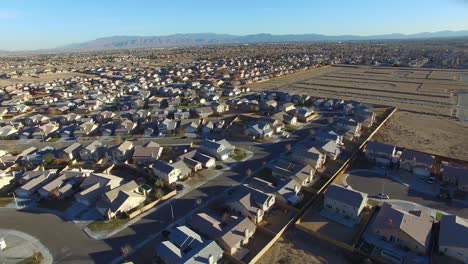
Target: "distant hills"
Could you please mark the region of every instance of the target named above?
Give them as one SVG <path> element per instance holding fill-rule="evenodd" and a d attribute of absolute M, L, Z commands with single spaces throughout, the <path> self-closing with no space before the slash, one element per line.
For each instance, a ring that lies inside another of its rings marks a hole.
<path fill-rule="evenodd" d="M 82 50 L 128 49 L 139 48 L 152 48 L 182 46 L 208 45 L 219 44 L 243 44 L 266 43 L 295 42 L 332 41 L 348 41 L 371 40 L 385 40 L 439 38 L 444 38 L 468 36 L 468 30 L 462 31 L 451 31 L 429 32 L 420 33 L 407 35 L 403 34 L 391 34 L 367 36 L 348 35 L 332 36 L 316 34 L 297 34 L 279 35 L 265 34 L 243 35 L 245 36 L 222 34 L 208 33 L 178 34 L 163 36 L 116 36 L 101 38 L 86 42 L 68 45 L 61 48 L 65 49 Z"/>
<path fill-rule="evenodd" d="M 298 34 L 276 35 L 268 34 L 238 35 L 207 33 L 179 34 L 160 36 L 114 36 L 101 38 L 81 43 L 77 43 L 53 49 L 29 51 L 18 51 L 12 52 L 0 50 L 0 54 L 7 55 L 22 53 L 48 53 L 78 51 L 93 51 L 123 49 L 154 48 L 174 47 L 208 45 L 223 44 L 245 44 L 268 43 L 301 42 L 336 41 L 353 41 L 376 40 L 399 40 L 439 38 L 468 37 L 468 29 L 461 31 L 450 31 L 428 32 L 407 35 L 403 34 L 390 34 L 366 36 L 352 35 L 343 35 L 335 36 L 316 34 Z"/>

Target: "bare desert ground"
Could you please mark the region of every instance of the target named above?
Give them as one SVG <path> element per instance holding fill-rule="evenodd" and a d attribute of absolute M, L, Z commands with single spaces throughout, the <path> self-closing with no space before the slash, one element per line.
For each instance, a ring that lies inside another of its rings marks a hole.
<path fill-rule="evenodd" d="M 398 111 L 387 125 L 376 135 L 376 140 L 386 143 L 464 160 L 468 160 L 468 122 L 461 122 L 458 118 L 465 119 L 458 112 L 465 111 L 467 107 L 462 95 L 468 91 L 468 71 L 464 70 L 377 67 L 359 66 L 334 66 L 332 67 L 320 68 L 283 77 L 276 78 L 270 81 L 251 85 L 253 90 L 286 90 L 293 93 L 300 93 L 318 97 L 356 100 L 367 103 L 386 105 L 397 107 Z"/>
<path fill-rule="evenodd" d="M 84 77 L 96 77 L 93 75 L 88 74 L 73 72 L 69 72 L 71 73 L 56 73 L 44 74 L 40 74 L 36 77 L 28 76 L 24 76 L 16 78 L 6 79 L 0 79 L 0 87 L 2 87 L 16 84 L 17 83 L 40 83 L 52 81 L 60 79 L 65 79 L 72 78 L 77 76 Z"/>
<path fill-rule="evenodd" d="M 392 118 L 375 137 L 376 140 L 383 143 L 394 144 L 401 147 L 409 148 L 439 155 L 451 157 L 463 160 L 468 160 L 468 125 L 464 125 L 459 121 L 442 117 L 399 111 Z"/>
<path fill-rule="evenodd" d="M 322 263 L 345 264 L 351 263 L 343 256 L 339 250 L 334 247 L 324 243 L 315 238 L 306 235 L 300 231 L 293 228 L 286 232 L 284 236 L 277 241 L 273 246 L 257 263 L 262 264 L 271 264 L 275 263 L 284 264 L 301 264 L 305 263 L 316 264 Z"/>

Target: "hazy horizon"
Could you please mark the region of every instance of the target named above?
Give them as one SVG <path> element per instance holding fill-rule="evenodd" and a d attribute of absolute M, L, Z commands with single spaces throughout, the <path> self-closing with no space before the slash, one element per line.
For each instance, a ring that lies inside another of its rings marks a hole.
<path fill-rule="evenodd" d="M 331 36 L 346 35 L 373 36 L 397 33 L 406 35 L 424 32 L 453 31 L 468 30 L 468 0 L 452 0 L 444 1 L 434 0 L 424 1 L 420 0 L 408 1 L 398 0 L 377 2 L 368 0 L 350 1 L 338 0 L 314 3 L 306 0 L 292 0 L 287 2 L 273 3 L 264 0 L 254 1 L 241 0 L 234 3 L 222 3 L 212 0 L 196 3 L 181 0 L 168 3 L 161 1 L 103 1 L 95 2 L 88 0 L 72 3 L 55 0 L 37 1 L 24 0 L 4 2 L 0 8 L 0 30 L 2 34 L 1 50 L 30 50 L 55 48 L 74 43 L 79 43 L 110 36 L 161 36 L 192 33 L 208 33 L 239 35 L 248 35 L 264 33 L 276 35 L 297 34 L 318 34 Z"/>

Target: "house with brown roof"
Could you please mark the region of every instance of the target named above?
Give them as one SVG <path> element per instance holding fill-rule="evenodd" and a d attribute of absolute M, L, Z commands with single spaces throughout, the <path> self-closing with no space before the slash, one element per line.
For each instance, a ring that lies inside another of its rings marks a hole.
<path fill-rule="evenodd" d="M 404 150 L 400 156 L 400 168 L 411 172 L 417 175 L 425 176 L 429 176 L 432 170 L 434 162 L 434 157 L 431 155 L 426 153 L 410 150 Z"/>
<path fill-rule="evenodd" d="M 247 245 L 250 239 L 254 234 L 256 229 L 256 225 L 246 217 L 240 216 L 232 216 L 225 221 L 221 221 L 205 213 L 198 213 L 191 218 L 189 224 L 193 230 L 200 234 L 216 241 L 224 251 L 231 255 L 235 256 L 239 259 L 241 259 L 247 255 L 249 251 L 245 246 Z"/>
<path fill-rule="evenodd" d="M 407 249 L 419 255 L 424 255 L 428 252 L 430 244 L 431 233 L 433 222 L 432 218 L 428 215 L 420 211 L 414 211 L 406 212 L 402 208 L 384 202 L 371 227 L 371 232 L 376 236 L 382 240 L 393 245 L 396 245 L 404 249 Z"/>
<path fill-rule="evenodd" d="M 273 195 L 251 187 L 247 185 L 243 185 L 236 188 L 234 193 L 230 196 L 226 202 L 226 204 L 230 209 L 247 217 L 257 224 L 261 222 L 266 212 L 267 212 L 272 208 L 275 203 L 275 196 Z"/>
<path fill-rule="evenodd" d="M 97 207 L 100 212 L 109 219 L 113 218 L 120 213 L 124 213 L 128 212 L 142 204 L 146 199 L 146 195 L 144 191 L 140 189 L 137 183 L 133 180 L 119 186 L 108 191 L 103 195 L 101 200 L 98 202 Z"/>

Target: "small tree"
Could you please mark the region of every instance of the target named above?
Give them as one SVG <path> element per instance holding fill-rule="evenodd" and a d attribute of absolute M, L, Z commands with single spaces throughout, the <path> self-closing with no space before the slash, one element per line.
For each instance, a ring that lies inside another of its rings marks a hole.
<path fill-rule="evenodd" d="M 55 156 L 53 154 L 49 153 L 45 155 L 44 154 L 43 161 L 45 165 L 47 165 L 51 164 L 55 159 Z"/>
<path fill-rule="evenodd" d="M 163 197 L 164 194 L 161 188 L 157 188 L 155 191 L 155 198 L 157 199 L 161 199 L 159 198 Z"/>

